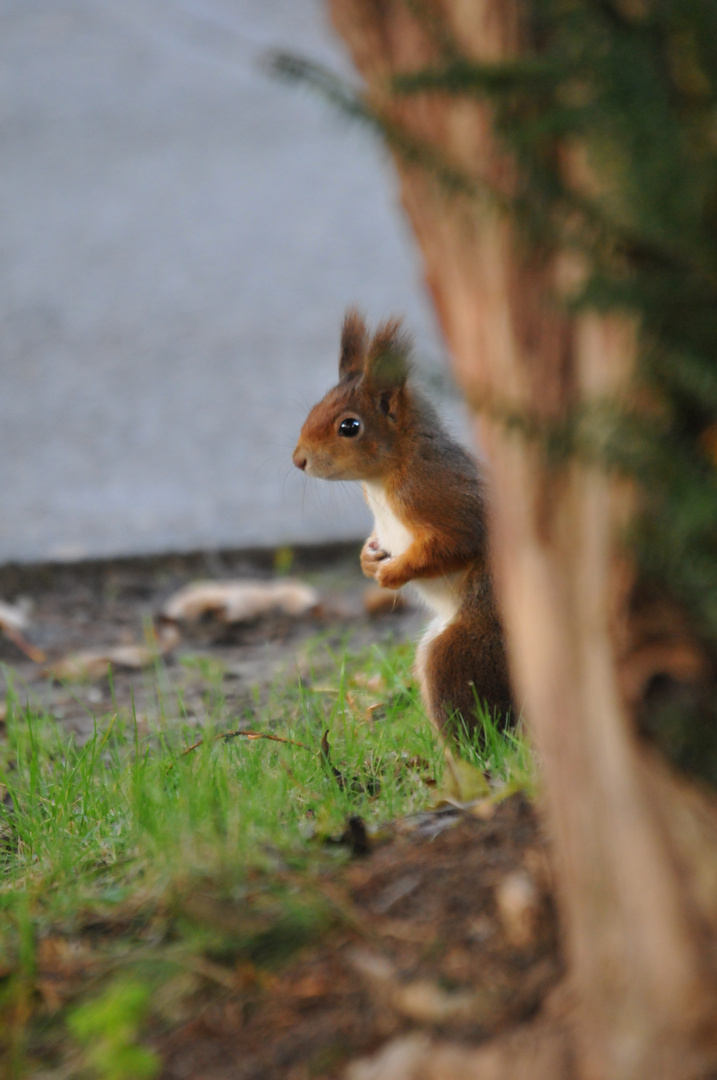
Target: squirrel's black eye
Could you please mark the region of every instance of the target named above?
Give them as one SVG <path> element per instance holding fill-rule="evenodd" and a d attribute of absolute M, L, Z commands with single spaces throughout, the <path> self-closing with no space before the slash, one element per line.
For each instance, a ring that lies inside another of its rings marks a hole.
<path fill-rule="evenodd" d="M 352 438 L 358 435 L 361 429 L 361 422 L 358 418 L 350 417 L 341 421 L 338 427 L 338 434 L 344 437 Z"/>

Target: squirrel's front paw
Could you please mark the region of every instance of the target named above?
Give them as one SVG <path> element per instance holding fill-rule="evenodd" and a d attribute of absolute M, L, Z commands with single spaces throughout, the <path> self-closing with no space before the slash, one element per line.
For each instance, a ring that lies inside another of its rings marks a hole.
<path fill-rule="evenodd" d="M 366 542 L 363 547 L 360 558 L 361 568 L 364 574 L 369 577 L 376 578 L 380 564 L 388 558 L 388 553 L 381 548 L 375 536 L 371 536 Z"/>
<path fill-rule="evenodd" d="M 383 588 L 394 590 L 401 588 L 407 580 L 400 570 L 397 559 L 393 559 L 389 558 L 382 562 L 378 567 L 375 574 L 376 583 Z"/>

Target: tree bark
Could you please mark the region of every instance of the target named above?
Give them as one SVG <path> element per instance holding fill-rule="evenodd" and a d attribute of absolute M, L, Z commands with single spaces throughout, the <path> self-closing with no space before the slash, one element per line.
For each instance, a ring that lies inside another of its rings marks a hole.
<path fill-rule="evenodd" d="M 557 421 L 573 406 L 628 395 L 635 350 L 635 327 L 625 320 L 591 314 L 569 319 L 556 301 L 579 277 L 582 269 L 568 256 L 529 250 L 501 205 L 516 183 L 515 165 L 493 135 L 488 107 L 476 101 L 433 94 L 398 98 L 388 89 L 391 76 L 440 63 L 439 38 L 450 35 L 464 56 L 484 61 L 516 57 L 525 47 L 521 5 L 514 0 L 443 0 L 429 5 L 396 0 L 327 0 L 336 27 L 352 52 L 370 107 L 409 139 L 430 145 L 453 170 L 476 178 L 477 196 L 455 194 L 424 164 L 413 163 L 394 145 L 402 201 L 422 254 L 426 280 L 453 360 L 456 377 L 479 421 L 493 479 L 493 559 L 515 684 L 541 764 L 544 817 L 554 845 L 560 906 L 575 1004 L 563 1032 L 572 1045 L 556 1055 L 554 1027 L 535 1025 L 525 1047 L 532 1080 L 543 1076 L 573 1075 L 596 1080 L 698 1080 L 717 1068 L 717 807 L 713 795 L 675 775 L 635 734 L 620 661 L 629 649 L 626 604 L 632 571 L 618 540 L 632 501 L 630 491 L 598 468 L 577 460 L 556 467 L 507 415 Z M 495 1061 L 429 1072 L 429 1050 L 405 1077 L 519 1076 L 513 1043 L 499 1072 Z M 551 1049 L 540 1057 L 541 1040 L 548 1040 Z"/>

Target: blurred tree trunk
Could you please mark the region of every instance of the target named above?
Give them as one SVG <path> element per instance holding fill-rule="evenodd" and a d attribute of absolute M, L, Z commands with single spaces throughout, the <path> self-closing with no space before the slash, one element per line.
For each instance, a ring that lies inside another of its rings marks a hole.
<path fill-rule="evenodd" d="M 452 193 L 425 163 L 395 152 L 402 200 L 422 253 L 426 278 L 465 398 L 480 416 L 482 442 L 488 452 L 494 488 L 493 545 L 496 579 L 509 642 L 513 677 L 542 766 L 544 817 L 553 843 L 573 1005 L 559 1021 L 539 1020 L 517 1042 L 474 1053 L 424 1047 L 402 1077 L 518 1077 L 557 1080 L 560 1075 L 625 1080 L 704 1078 L 717 1068 L 717 816 L 714 797 L 679 777 L 634 734 L 628 686 L 626 608 L 632 571 L 615 538 L 630 509 L 630 491 L 602 471 L 575 460 L 551 467 L 537 443 L 503 420 L 507 414 L 558 420 L 572 405 L 627 394 L 635 348 L 630 322 L 588 313 L 570 319 L 553 300 L 580 279 L 581 265 L 566 255 L 545 257 L 527 247 L 495 200 Z M 438 64 L 441 32 L 452 35 L 463 55 L 486 62 L 519 55 L 524 46 L 522 6 L 514 0 L 442 0 L 431 5 L 390 0 L 328 0 L 333 20 L 363 77 L 367 102 L 388 123 L 435 149 L 457 170 L 482 177 L 493 190 L 510 192 L 516 167 L 493 137 L 488 107 L 477 101 L 434 94 L 396 98 L 389 90 L 390 76 Z M 577 171 L 578 160 L 565 154 L 565 167 Z"/>

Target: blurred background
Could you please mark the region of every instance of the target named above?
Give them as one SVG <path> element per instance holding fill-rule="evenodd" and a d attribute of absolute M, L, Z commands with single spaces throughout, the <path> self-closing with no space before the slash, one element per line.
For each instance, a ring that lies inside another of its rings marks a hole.
<path fill-rule="evenodd" d="M 347 303 L 358 303 L 372 320 L 403 312 L 416 337 L 420 366 L 436 372 L 441 356 L 411 241 L 400 217 L 392 181 L 373 136 L 347 124 L 314 98 L 278 82 L 265 70 L 268 50 L 290 48 L 348 73 L 348 64 L 316 0 L 12 0 L 0 0 L 0 324 L 0 561 L 55 560 L 359 538 L 369 522 L 357 487 L 308 481 L 291 466 L 290 456 L 306 411 L 335 380 L 340 321 Z"/>

